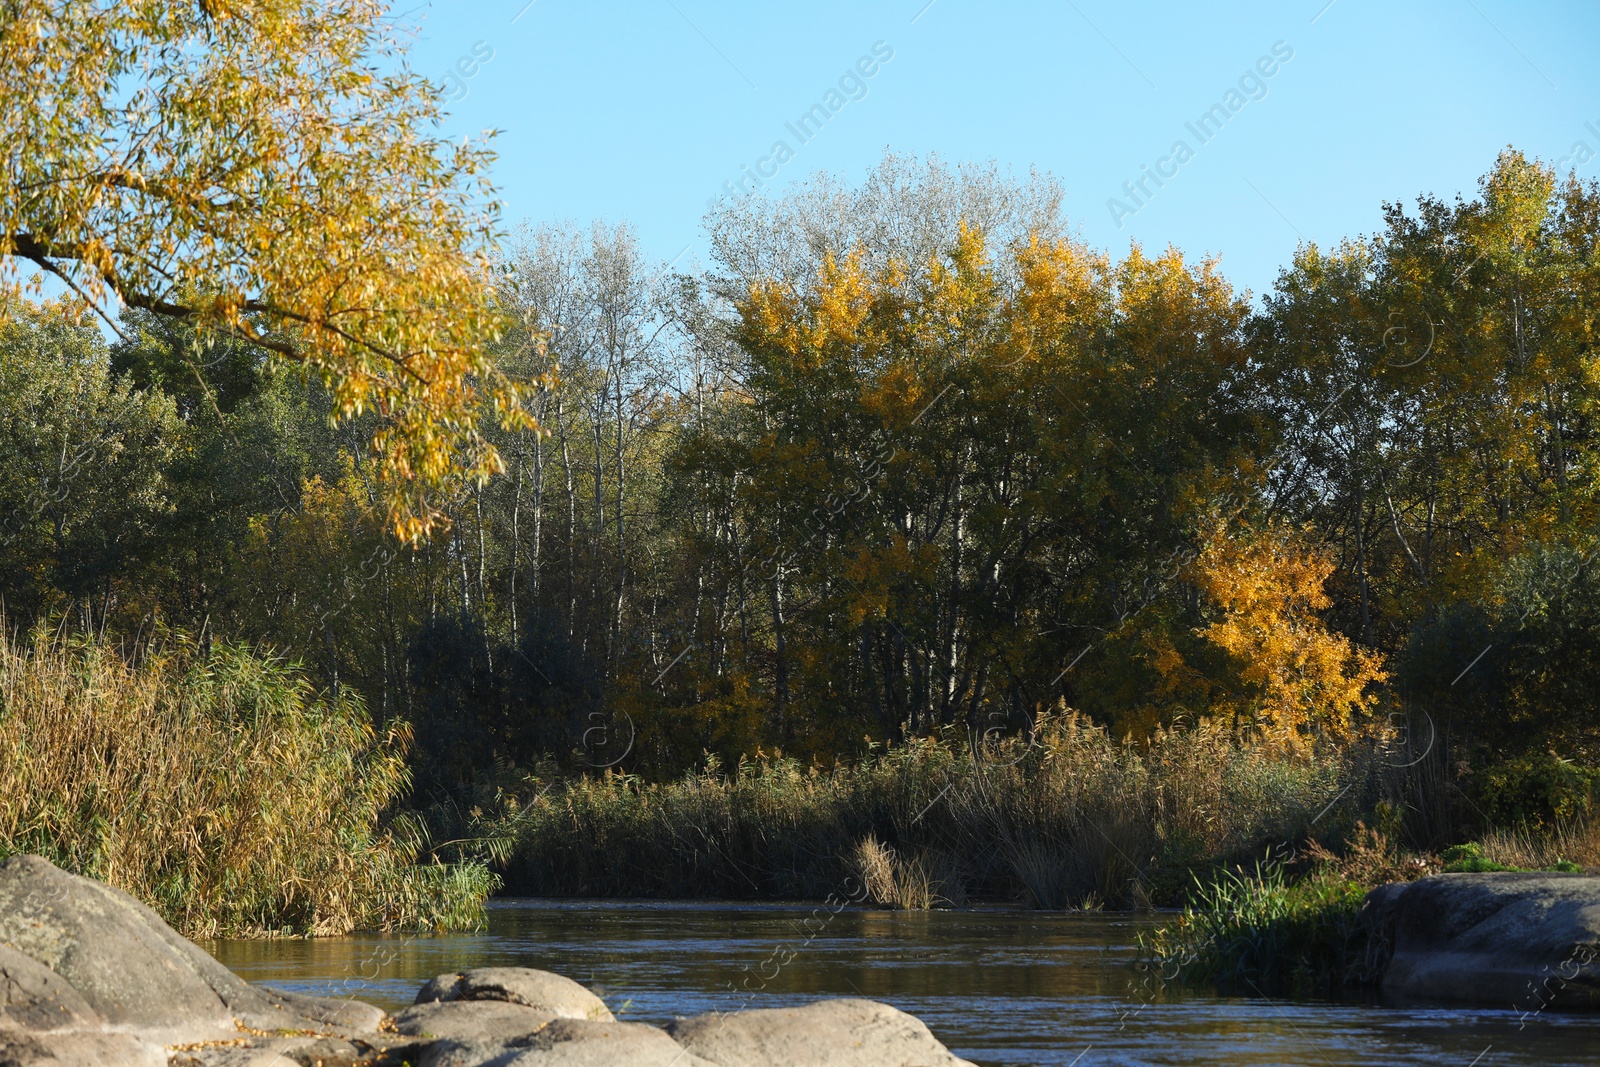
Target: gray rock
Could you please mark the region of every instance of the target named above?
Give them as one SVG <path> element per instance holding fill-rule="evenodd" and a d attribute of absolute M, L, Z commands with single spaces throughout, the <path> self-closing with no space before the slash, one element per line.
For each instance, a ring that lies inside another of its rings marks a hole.
<path fill-rule="evenodd" d="M 1532 1013 L 1546 1009 L 1600 1008 L 1600 878 L 1579 874 L 1505 872 L 1431 876 L 1397 889 L 1389 885 L 1373 891 L 1368 897 L 1366 921 L 1377 942 L 1393 949 L 1382 978 L 1384 992 L 1400 998 L 1483 1002 Z"/>
<path fill-rule="evenodd" d="M 471 1042 L 439 1042 L 421 1056 L 417 1067 L 717 1067 L 679 1045 L 664 1030 L 643 1024 L 569 1019 L 557 1019 L 536 1033 L 509 1042 L 495 1043 Z"/>
<path fill-rule="evenodd" d="M 255 1037 L 241 1041 L 186 1047 L 171 1052 L 166 1067 L 350 1067 L 371 1062 L 370 1049 L 340 1038 L 326 1037 Z"/>
<path fill-rule="evenodd" d="M 459 999 L 459 984 L 463 976 L 457 972 L 439 975 L 431 979 L 421 987 L 413 1003 L 418 1004 L 455 1000 Z"/>
<path fill-rule="evenodd" d="M 32 1033 L 0 1029 L 0 1067 L 167 1067 L 167 1056 L 164 1048 L 126 1034 L 86 1032 Z"/>
<path fill-rule="evenodd" d="M 679 1044 L 718 1067 L 973 1067 L 949 1052 L 918 1019 L 887 1005 L 865 999 L 843 998 L 816 1002 L 799 1008 L 754 1010 L 722 1015 L 712 1014 L 677 1020 L 668 1029 Z"/>
<path fill-rule="evenodd" d="M 563 976 L 537 969 L 500 967 L 475 969 L 460 973 L 440 975 L 426 983 L 418 993 L 415 1003 L 446 1002 L 457 1000 L 500 1001 L 538 1008 L 560 1018 L 612 1021 L 614 1016 L 600 999 L 580 984 Z"/>
<path fill-rule="evenodd" d="M 392 1017 L 393 1030 L 401 1034 L 422 1037 L 447 1038 L 465 1042 L 502 1042 L 529 1035 L 556 1019 L 550 1011 L 502 1001 L 477 1001 L 456 1000 L 431 1002 L 414 1005 Z"/>
<path fill-rule="evenodd" d="M 42 1031 L 85 1028 L 103 1024 L 104 1020 L 73 987 L 58 975 L 31 958 L 0 944 L 0 1027 Z"/>
<path fill-rule="evenodd" d="M 365 1034 L 378 1028 L 387 1015 L 382 1009 L 364 1002 L 348 998 L 324 998 L 248 985 L 250 990 L 262 996 L 267 1004 L 292 1015 L 346 1035 Z"/>
<path fill-rule="evenodd" d="M 41 857 L 20 855 L 0 863 L 0 943 L 58 975 L 77 992 L 88 1008 L 113 1029 L 126 1030 L 165 1044 L 237 1038 L 239 1023 L 260 1030 L 315 1030 L 344 1035 L 375 1025 L 383 1014 L 371 1006 L 286 995 L 251 986 L 171 929 L 156 913 L 121 890 L 61 871 Z"/>

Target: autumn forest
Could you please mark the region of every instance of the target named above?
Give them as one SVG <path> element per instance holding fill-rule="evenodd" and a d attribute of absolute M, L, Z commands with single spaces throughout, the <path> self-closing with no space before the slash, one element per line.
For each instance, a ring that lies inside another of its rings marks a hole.
<path fill-rule="evenodd" d="M 459 483 L 431 540 L 396 541 L 366 448 L 372 417 L 330 422 L 335 403 L 320 382 L 258 347 L 134 308 L 111 339 L 69 301 L 34 306 L 5 326 L 0 388 L 0 493 L 12 518 L 0 543 L 7 626 L 62 626 L 136 643 L 158 632 L 251 644 L 301 664 L 316 686 L 357 693 L 378 721 L 411 724 L 420 800 L 468 806 L 487 783 L 541 763 L 668 777 L 704 764 L 777 753 L 827 765 L 918 736 L 1026 734 L 1039 715 L 1068 707 L 1132 741 L 1208 719 L 1294 750 L 1386 726 L 1436 739 L 1428 758 L 1505 816 L 1549 818 L 1579 803 L 1600 760 L 1600 680 L 1586 654 L 1600 634 L 1593 571 L 1599 385 L 1593 348 L 1600 192 L 1507 150 L 1469 199 L 1389 205 L 1383 231 L 1330 248 L 1305 246 L 1259 298 L 1231 286 L 1217 263 L 1139 247 L 1115 257 L 1074 240 L 1051 182 L 889 156 L 859 187 L 818 179 L 778 200 L 727 202 L 708 219 L 717 262 L 693 274 L 645 263 L 627 226 L 526 228 L 494 270 L 504 327 L 491 349 L 498 369 L 530 390 L 532 424 L 488 431 L 502 472 Z"/>

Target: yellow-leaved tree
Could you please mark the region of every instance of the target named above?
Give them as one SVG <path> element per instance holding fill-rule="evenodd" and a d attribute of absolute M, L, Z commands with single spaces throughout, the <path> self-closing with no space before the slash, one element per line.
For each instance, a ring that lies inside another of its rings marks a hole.
<path fill-rule="evenodd" d="M 451 144 L 431 132 L 440 116 L 437 91 L 407 68 L 384 4 L 374 0 L 9 0 L 0 22 L 0 314 L 21 292 L 19 265 L 30 263 L 103 310 L 110 299 L 243 337 L 318 374 L 333 392 L 340 415 L 377 414 L 372 446 L 386 475 L 391 527 L 413 541 L 439 524 L 438 488 L 453 477 L 484 477 L 502 464 L 479 430 L 477 414 L 487 406 L 506 423 L 528 425 L 519 388 L 493 367 L 484 350 L 497 325 L 487 260 L 497 210 L 484 174 L 491 155 L 483 144 Z"/>
<path fill-rule="evenodd" d="M 1361 648 L 1328 627 L 1319 614 L 1332 604 L 1323 587 L 1335 566 L 1327 554 L 1306 543 L 1291 530 L 1276 524 L 1260 530 L 1230 531 L 1218 521 L 1207 532 L 1202 549 L 1185 574 L 1209 603 L 1212 620 L 1195 634 L 1227 653 L 1232 669 L 1212 712 L 1228 711 L 1290 747 L 1303 747 L 1313 729 L 1343 739 L 1378 699 L 1372 688 L 1387 678 L 1381 654 Z"/>

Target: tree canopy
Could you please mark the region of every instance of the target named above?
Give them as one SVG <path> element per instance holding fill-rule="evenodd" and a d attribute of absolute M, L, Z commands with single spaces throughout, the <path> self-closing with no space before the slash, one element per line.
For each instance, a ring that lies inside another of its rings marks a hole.
<path fill-rule="evenodd" d="M 390 527 L 404 539 L 423 537 L 442 520 L 438 489 L 455 476 L 482 477 L 504 466 L 478 425 L 485 410 L 512 424 L 526 421 L 521 390 L 485 354 L 500 326 L 488 275 L 497 209 L 485 174 L 492 155 L 484 144 L 447 142 L 434 131 L 440 117 L 438 92 L 406 67 L 396 30 L 378 0 L 8 0 L 0 30 L 0 255 L 9 264 L 0 314 L 14 313 L 26 262 L 102 310 L 110 301 L 186 321 L 201 333 L 231 334 L 321 376 L 341 416 L 376 414 L 369 444 L 382 462 Z"/>

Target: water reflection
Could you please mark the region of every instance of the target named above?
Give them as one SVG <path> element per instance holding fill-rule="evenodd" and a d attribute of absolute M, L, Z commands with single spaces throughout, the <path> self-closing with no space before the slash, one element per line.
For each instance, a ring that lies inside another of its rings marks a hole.
<path fill-rule="evenodd" d="M 822 996 L 861 995 L 885 1001 L 918 1015 L 957 1053 L 987 1067 L 1216 1064 L 1329 1065 L 1455 1064 L 1467 1065 L 1600 1064 L 1600 1016 L 1545 1012 L 1520 1029 L 1516 1011 L 1268 1001 L 1192 994 L 1146 1001 L 1127 966 L 1133 938 L 1149 917 L 989 910 L 913 913 L 740 904 L 503 901 L 493 904 L 489 930 L 476 935 L 366 936 L 308 941 L 215 942 L 206 946 L 245 978 L 303 992 L 355 996 L 391 1009 L 410 1004 L 420 983 L 438 973 L 476 966 L 532 966 L 568 975 L 597 990 L 620 1017 L 654 1023 L 704 1011 L 789 1005 Z"/>

